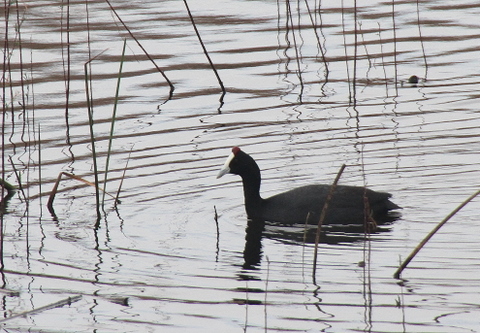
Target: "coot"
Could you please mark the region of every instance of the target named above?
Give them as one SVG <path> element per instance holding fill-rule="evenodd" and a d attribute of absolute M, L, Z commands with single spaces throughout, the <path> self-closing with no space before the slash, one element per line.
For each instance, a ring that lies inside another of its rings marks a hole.
<path fill-rule="evenodd" d="M 242 177 L 247 218 L 287 224 L 305 223 L 308 215 L 308 223 L 313 224 L 318 223 L 321 211 L 330 189 L 330 185 L 309 185 L 301 187 L 264 199 L 259 195 L 261 179 L 260 170 L 254 159 L 239 148 L 235 146 L 218 174 L 217 179 L 228 173 L 233 173 Z M 383 192 L 376 192 L 363 187 L 345 186 L 338 185 L 329 204 L 323 224 L 339 224 L 343 225 L 356 224 L 364 224 L 364 222 L 373 220 L 379 223 L 393 220 L 388 211 L 401 208 L 390 201 L 391 194 Z"/>

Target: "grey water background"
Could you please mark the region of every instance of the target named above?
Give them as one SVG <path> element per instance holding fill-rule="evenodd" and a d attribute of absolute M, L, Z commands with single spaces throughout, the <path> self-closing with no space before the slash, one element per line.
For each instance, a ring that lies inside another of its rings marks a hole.
<path fill-rule="evenodd" d="M 3 6 L 4 49 L 4 114 L 3 131 L 5 179 L 21 189 L 9 202 L 3 220 L 2 318 L 33 311 L 0 323 L 4 332 L 279 332 L 480 332 L 480 235 L 479 198 L 470 203 L 439 231 L 397 280 L 392 277 L 398 265 L 437 223 L 479 188 L 480 5 L 475 1 L 330 2 L 320 1 L 227 1 L 188 1 L 203 42 L 227 91 L 224 96 L 203 52 L 182 1 L 118 1 L 112 4 L 128 28 L 175 87 L 171 100 L 169 85 L 104 1 L 69 2 L 29 1 Z M 403 207 L 401 218 L 384 230 L 370 235 L 331 232 L 320 243 L 316 280 L 312 279 L 313 245 L 302 243 L 303 229 L 267 229 L 261 242 L 262 253 L 256 269 L 243 268 L 246 220 L 240 179 L 234 176 L 215 177 L 232 146 L 238 145 L 253 156 L 263 171 L 262 194 L 266 196 L 309 183 L 331 183 L 343 162 L 348 165 L 339 182 L 392 192 L 394 202 Z M 116 86 L 124 40 L 126 48 L 106 191 L 117 192 L 125 169 L 118 207 L 107 197 L 98 227 L 93 188 L 74 180 L 63 178 L 54 202 L 55 217 L 46 208 L 47 199 L 60 172 L 69 172 L 93 182 L 93 169 L 85 86 L 85 63 L 90 62 L 96 149 L 100 171 L 105 167 Z M 406 82 L 412 74 L 420 78 L 418 85 Z M 72 304 L 54 305 L 70 298 Z M 218 238 L 214 209 L 218 214 Z"/>

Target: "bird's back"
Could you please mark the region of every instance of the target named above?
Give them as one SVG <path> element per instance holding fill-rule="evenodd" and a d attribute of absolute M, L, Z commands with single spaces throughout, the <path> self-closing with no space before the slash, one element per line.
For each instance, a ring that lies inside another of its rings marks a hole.
<path fill-rule="evenodd" d="M 310 213 L 308 223 L 313 224 L 318 223 L 319 218 L 330 189 L 330 185 L 308 185 L 291 190 L 271 197 L 263 201 L 261 215 L 264 220 L 289 224 L 294 223 L 305 223 L 308 214 Z M 382 192 L 376 192 L 362 187 L 344 186 L 337 186 L 329 204 L 324 224 L 362 224 L 365 219 L 365 202 L 364 197 L 368 198 L 369 211 L 375 219 L 382 219 L 388 215 L 388 210 L 400 208 L 388 199 L 392 196 L 388 193 Z"/>

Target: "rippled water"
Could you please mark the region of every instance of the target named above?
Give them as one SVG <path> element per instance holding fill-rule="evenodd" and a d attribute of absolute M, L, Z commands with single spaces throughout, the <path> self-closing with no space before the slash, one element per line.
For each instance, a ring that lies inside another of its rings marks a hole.
<path fill-rule="evenodd" d="M 399 280 L 392 278 L 398 265 L 434 226 L 479 188 L 479 32 L 480 5 L 473 1 L 373 2 L 366 4 L 318 2 L 248 1 L 233 0 L 220 2 L 188 2 L 194 21 L 225 90 L 225 95 L 201 47 L 183 1 L 115 2 L 115 11 L 102 1 L 53 3 L 44 1 L 4 4 L 3 75 L 3 178 L 17 187 L 16 195 L 9 200 L 3 219 L 2 329 L 9 332 L 32 331 L 87 332 L 258 332 L 262 331 L 389 332 L 476 332 L 480 326 L 479 198 L 472 201 L 444 226 L 410 264 Z M 253 156 L 263 170 L 263 195 L 267 196 L 296 186 L 316 182 L 331 183 L 342 163 L 348 165 L 340 180 L 341 184 L 364 185 L 394 194 L 394 202 L 403 207 L 401 219 L 371 235 L 329 230 L 321 239 L 316 276 L 312 278 L 313 244 L 303 242 L 304 229 L 267 227 L 260 241 L 262 252 L 254 268 L 246 269 L 244 254 L 246 221 L 240 180 L 236 176 L 214 177 L 232 147 L 238 145 Z M 95 192 L 89 185 L 64 177 L 55 196 L 53 216 L 46 208 L 48 197 L 61 171 L 95 181 L 88 113 L 85 74 L 92 78 L 88 85 L 93 109 L 95 148 L 101 181 L 104 177 L 118 74 L 126 41 L 106 191 L 115 194 L 120 187 L 120 205 L 108 197 L 97 221 Z M 417 85 L 407 82 L 412 75 L 420 77 Z"/>

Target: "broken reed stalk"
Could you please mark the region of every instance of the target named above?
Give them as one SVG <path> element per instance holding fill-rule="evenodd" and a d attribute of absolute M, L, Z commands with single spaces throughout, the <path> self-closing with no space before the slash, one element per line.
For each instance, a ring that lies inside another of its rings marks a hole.
<path fill-rule="evenodd" d="M 109 0 L 105 0 L 112 11 L 119 21 L 127 31 L 132 38 L 137 44 L 147 57 L 157 70 L 157 71 L 161 73 L 161 74 L 169 85 L 170 89 L 168 100 L 172 99 L 174 90 L 175 88 L 171 81 L 170 81 L 166 75 L 155 62 L 155 61 L 146 50 L 140 42 L 133 34 L 118 14 L 115 9 L 112 5 Z"/>
<path fill-rule="evenodd" d="M 201 37 L 194 20 L 186 0 L 183 0 L 190 20 L 204 53 L 213 71 L 222 90 L 222 94 L 220 98 L 220 104 L 219 111 L 223 104 L 223 100 L 226 93 L 226 90 L 222 81 L 210 57 Z"/>
<path fill-rule="evenodd" d="M 49 200 L 48 201 L 47 206 L 51 214 L 54 215 L 53 203 L 55 196 L 56 195 L 58 191 L 58 187 L 63 176 L 82 182 L 90 186 L 98 188 L 97 189 L 97 190 L 101 191 L 108 195 L 114 199 L 115 199 L 117 203 L 119 201 L 111 194 L 107 192 L 103 189 L 97 187 L 95 183 L 93 183 L 73 174 L 65 172 L 61 172 L 58 176 L 53 188 L 49 196 Z"/>
<path fill-rule="evenodd" d="M 480 194 L 480 190 L 479 190 L 468 198 L 455 209 L 446 217 L 427 235 L 404 261 L 397 270 L 394 274 L 394 278 L 399 279 L 402 272 L 407 266 L 410 262 L 423 247 L 433 236 L 445 223 L 466 205 L 476 197 Z"/>
<path fill-rule="evenodd" d="M 338 172 L 334 181 L 330 187 L 330 189 L 322 209 L 318 224 L 315 240 L 314 254 L 313 263 L 313 279 L 315 280 L 316 269 L 317 263 L 318 250 L 318 246 L 320 238 L 321 227 L 325 218 L 328 209 L 329 203 L 332 198 L 338 182 L 346 166 L 347 165 L 343 164 Z"/>
<path fill-rule="evenodd" d="M 110 132 L 106 160 L 103 186 L 105 190 L 107 186 L 107 180 L 112 146 L 114 133 L 114 129 L 116 118 L 119 94 L 123 67 L 125 57 L 126 43 L 126 38 L 124 41 L 118 75 L 114 102 L 112 114 Z M 103 192 L 102 201 L 102 207 L 104 207 L 105 196 L 105 192 Z"/>

